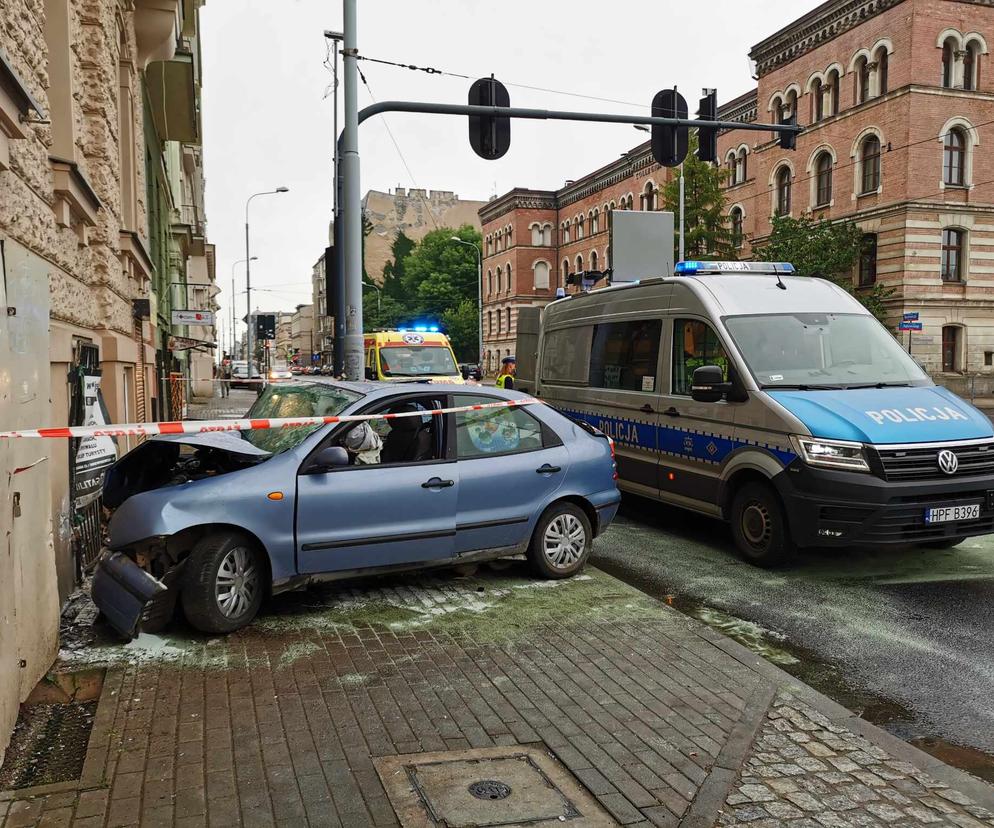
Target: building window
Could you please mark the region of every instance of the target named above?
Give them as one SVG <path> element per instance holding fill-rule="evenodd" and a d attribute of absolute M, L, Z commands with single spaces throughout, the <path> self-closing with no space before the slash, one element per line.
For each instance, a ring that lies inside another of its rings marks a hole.
<path fill-rule="evenodd" d="M 886 46 L 883 46 L 878 50 L 876 59 L 877 67 L 877 79 L 878 95 L 884 95 L 888 92 L 889 70 L 889 55 Z"/>
<path fill-rule="evenodd" d="M 493 334 L 494 330 L 493 325 L 493 312 L 488 310 L 487 317 L 487 329 L 489 334 Z"/>
<path fill-rule="evenodd" d="M 964 131 L 957 126 L 948 131 L 944 139 L 943 162 L 943 181 L 946 185 L 963 186 L 965 182 L 966 138 Z"/>
<path fill-rule="evenodd" d="M 575 272 L 579 274 L 583 272 L 584 268 L 583 259 L 581 255 L 577 255 L 575 264 L 576 268 Z"/>
<path fill-rule="evenodd" d="M 955 61 L 956 43 L 951 37 L 943 43 L 942 59 L 941 85 L 945 88 L 951 88 L 954 86 L 955 74 Z"/>
<path fill-rule="evenodd" d="M 960 328 L 955 326 L 944 326 L 942 329 L 942 372 L 955 372 L 960 370 L 960 360 L 959 356 L 960 348 Z"/>
<path fill-rule="evenodd" d="M 656 206 L 655 191 L 652 182 L 647 182 L 640 197 L 640 209 L 647 211 L 654 211 Z"/>
<path fill-rule="evenodd" d="M 536 224 L 531 226 L 531 240 L 532 246 L 542 246 L 542 228 Z"/>
<path fill-rule="evenodd" d="M 730 219 L 732 240 L 736 249 L 741 249 L 743 242 L 743 228 L 744 218 L 742 209 L 739 207 L 735 207 L 731 210 Z"/>
<path fill-rule="evenodd" d="M 563 225 L 562 231 L 564 243 L 570 243 L 570 226 L 568 222 Z"/>
<path fill-rule="evenodd" d="M 596 250 L 592 250 L 590 254 L 590 271 L 598 271 L 598 255 Z"/>
<path fill-rule="evenodd" d="M 592 235 L 599 232 L 599 211 L 595 210 L 593 213 L 591 220 L 591 225 L 590 229 Z"/>
<path fill-rule="evenodd" d="M 877 234 L 865 234 L 862 238 L 859 264 L 858 285 L 862 287 L 871 286 L 876 282 L 877 268 Z"/>
<path fill-rule="evenodd" d="M 533 270 L 534 280 L 534 285 L 535 289 L 548 289 L 550 285 L 549 275 L 549 265 L 544 261 L 539 261 L 534 264 Z"/>
<path fill-rule="evenodd" d="M 493 274 L 491 270 L 488 270 L 487 275 L 487 289 L 488 295 L 492 295 L 494 291 L 493 290 Z"/>
<path fill-rule="evenodd" d="M 746 148 L 742 146 L 737 155 L 735 165 L 736 183 L 744 183 L 747 179 L 747 156 L 748 152 Z"/>
<path fill-rule="evenodd" d="M 860 57 L 857 62 L 855 75 L 856 79 L 856 103 L 859 104 L 866 102 L 870 97 L 870 82 L 871 72 L 868 59 L 865 57 Z"/>
<path fill-rule="evenodd" d="M 811 116 L 813 122 L 817 122 L 823 119 L 824 115 L 824 88 L 822 82 L 817 78 L 812 84 L 810 93 L 812 96 L 812 109 Z"/>
<path fill-rule="evenodd" d="M 881 146 L 879 138 L 875 135 L 869 135 L 863 140 L 860 153 L 861 175 L 861 195 L 869 194 L 877 192 L 880 186 L 880 154 Z"/>
<path fill-rule="evenodd" d="M 506 276 L 507 288 L 508 292 L 513 292 L 514 288 L 512 277 L 512 268 L 510 263 L 506 263 Z"/>
<path fill-rule="evenodd" d="M 792 178 L 790 168 L 784 165 L 776 174 L 776 213 L 779 215 L 789 215 L 791 211 L 791 192 Z"/>
<path fill-rule="evenodd" d="M 832 200 L 832 191 L 833 161 L 830 153 L 826 151 L 820 154 L 816 162 L 816 206 L 828 206 Z"/>
<path fill-rule="evenodd" d="M 585 220 L 582 215 L 577 218 L 577 240 L 584 238 L 585 232 Z"/>
<path fill-rule="evenodd" d="M 961 229 L 944 229 L 942 233 L 941 277 L 944 282 L 961 282 L 963 277 L 963 252 L 964 234 Z"/>
<path fill-rule="evenodd" d="M 553 242 L 552 241 L 552 224 L 545 224 L 542 229 L 542 242 L 544 246 L 551 246 Z"/>
<path fill-rule="evenodd" d="M 503 281 L 502 276 L 502 268 L 498 266 L 496 273 L 496 288 L 498 295 L 502 290 Z"/>
<path fill-rule="evenodd" d="M 978 45 L 975 41 L 971 41 L 966 47 L 963 53 L 963 88 L 966 90 L 975 90 L 978 88 L 977 79 L 977 69 L 979 58 L 979 49 Z"/>
<path fill-rule="evenodd" d="M 634 202 L 633 195 L 629 194 L 626 199 L 625 209 L 629 210 L 633 210 L 633 206 Z"/>
<path fill-rule="evenodd" d="M 506 329 L 508 334 L 512 333 L 511 332 L 511 310 L 509 307 L 506 311 Z"/>
<path fill-rule="evenodd" d="M 830 110 L 827 115 L 837 115 L 840 110 L 840 98 L 841 76 L 837 70 L 833 70 L 828 73 L 827 81 L 830 87 L 830 92 L 829 96 L 830 102 Z"/>
<path fill-rule="evenodd" d="M 569 271 L 569 264 L 568 260 L 562 260 L 562 286 L 564 286 L 568 283 Z"/>
<path fill-rule="evenodd" d="M 497 326 L 497 332 L 499 336 L 502 332 L 502 314 L 500 310 L 496 310 Z"/>

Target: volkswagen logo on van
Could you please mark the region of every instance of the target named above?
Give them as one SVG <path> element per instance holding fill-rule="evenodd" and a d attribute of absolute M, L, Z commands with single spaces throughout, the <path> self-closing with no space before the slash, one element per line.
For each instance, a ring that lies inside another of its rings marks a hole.
<path fill-rule="evenodd" d="M 943 450 L 938 453 L 937 461 L 939 469 L 944 473 L 948 475 L 955 474 L 958 469 L 959 463 L 957 455 L 953 452 L 949 450 Z"/>

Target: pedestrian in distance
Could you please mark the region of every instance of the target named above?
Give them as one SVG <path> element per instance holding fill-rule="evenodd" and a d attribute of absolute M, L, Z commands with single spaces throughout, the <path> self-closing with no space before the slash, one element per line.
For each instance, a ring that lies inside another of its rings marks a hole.
<path fill-rule="evenodd" d="M 230 358 L 225 358 L 222 362 L 220 373 L 220 386 L 222 398 L 227 398 L 230 393 L 230 387 L 232 375 L 232 368 Z"/>
<path fill-rule="evenodd" d="M 496 379 L 496 387 L 508 390 L 514 390 L 514 377 L 516 369 L 516 359 L 512 356 L 508 356 L 502 359 L 500 372 Z"/>

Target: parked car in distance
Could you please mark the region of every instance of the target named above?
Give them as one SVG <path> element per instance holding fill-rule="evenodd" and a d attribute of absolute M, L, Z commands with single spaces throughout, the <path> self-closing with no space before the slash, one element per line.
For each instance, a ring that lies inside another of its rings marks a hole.
<path fill-rule="evenodd" d="M 248 365 L 247 361 L 241 360 L 232 361 L 232 371 L 231 386 L 234 388 L 255 388 L 260 383 L 254 382 L 249 382 L 248 379 L 259 380 L 262 378 L 257 365 L 253 362 L 251 370 L 251 378 L 249 375 Z"/>
<path fill-rule="evenodd" d="M 460 364 L 459 368 L 463 379 L 466 380 L 482 381 L 483 373 L 479 364 Z"/>
<path fill-rule="evenodd" d="M 286 367 L 274 367 L 269 372 L 269 380 L 283 380 L 292 379 L 293 375 L 290 369 Z"/>
<path fill-rule="evenodd" d="M 619 506 L 613 440 L 588 424 L 576 422 L 541 403 L 431 415 L 432 410 L 518 399 L 521 392 L 447 384 L 352 383 L 300 378 L 267 386 L 247 415 L 250 419 L 400 413 L 405 417 L 279 429 L 163 436 L 149 439 L 116 462 L 106 473 L 102 503 L 113 512 L 108 525 L 108 543 L 95 570 L 92 598 L 114 627 L 127 636 L 164 627 L 178 604 L 193 627 L 208 633 L 227 633 L 251 622 L 266 596 L 315 582 L 373 573 L 478 562 L 525 554 L 539 576 L 564 579 L 582 570 L 595 538 L 611 523 Z"/>

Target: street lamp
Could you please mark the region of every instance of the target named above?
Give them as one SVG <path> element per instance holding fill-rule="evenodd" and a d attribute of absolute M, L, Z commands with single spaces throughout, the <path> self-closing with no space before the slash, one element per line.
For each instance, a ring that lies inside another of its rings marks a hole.
<path fill-rule="evenodd" d="M 252 258 L 250 254 L 249 207 L 252 200 L 258 196 L 274 194 L 285 193 L 289 191 L 287 187 L 282 186 L 270 191 L 264 191 L 253 194 L 246 200 L 245 214 L 246 282 L 247 304 L 247 324 L 246 345 L 247 379 L 252 380 L 251 370 L 252 358 L 252 328 L 251 305 L 250 265 Z"/>
<path fill-rule="evenodd" d="M 373 284 L 362 282 L 362 286 L 366 288 L 370 288 L 376 291 L 377 295 L 377 308 L 378 322 L 381 320 L 379 319 L 381 312 L 381 289 L 377 286 Z"/>
<path fill-rule="evenodd" d="M 460 244 L 472 247 L 476 255 L 477 263 L 478 313 L 478 365 L 483 366 L 483 328 L 482 305 L 482 257 L 480 248 L 476 243 L 466 241 L 456 236 L 452 236 L 449 240 Z"/>
<path fill-rule="evenodd" d="M 235 330 L 236 325 L 235 308 L 236 299 L 235 284 L 235 279 L 234 272 L 236 267 L 240 264 L 246 263 L 249 260 L 243 259 L 233 263 L 231 273 L 231 282 L 232 286 L 231 299 L 231 309 L 230 316 L 231 320 L 230 329 L 230 339 L 229 348 L 232 353 L 232 358 L 234 358 Z M 253 262 L 259 258 L 254 256 L 250 258 Z"/>

